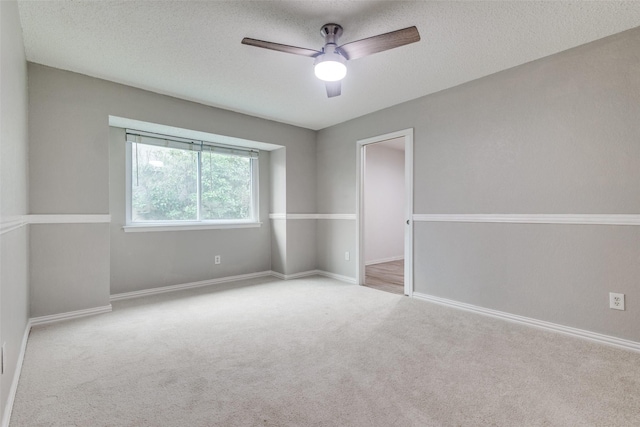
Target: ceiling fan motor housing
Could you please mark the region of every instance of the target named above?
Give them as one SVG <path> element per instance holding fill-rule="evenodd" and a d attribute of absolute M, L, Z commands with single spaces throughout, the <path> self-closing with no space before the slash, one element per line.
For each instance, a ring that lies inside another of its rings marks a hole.
<path fill-rule="evenodd" d="M 332 24 L 327 24 L 323 25 L 320 31 L 321 35 L 325 38 L 325 44 L 332 44 L 337 45 L 338 39 L 343 34 L 343 29 L 340 25 L 331 23 Z"/>

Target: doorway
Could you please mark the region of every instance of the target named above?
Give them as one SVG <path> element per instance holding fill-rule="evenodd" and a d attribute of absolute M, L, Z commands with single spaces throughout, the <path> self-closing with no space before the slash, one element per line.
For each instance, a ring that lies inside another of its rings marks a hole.
<path fill-rule="evenodd" d="M 357 283 L 390 292 L 411 296 L 413 291 L 413 246 L 412 242 L 413 230 L 412 212 L 413 208 L 413 128 L 396 132 L 358 141 L 358 165 L 356 231 L 357 229 Z"/>

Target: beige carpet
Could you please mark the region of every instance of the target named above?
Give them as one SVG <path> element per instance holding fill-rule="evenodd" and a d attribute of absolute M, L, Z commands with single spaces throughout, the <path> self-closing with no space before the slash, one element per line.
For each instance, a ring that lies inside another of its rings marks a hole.
<path fill-rule="evenodd" d="M 114 303 L 113 313 L 35 328 L 30 337 L 10 426 L 489 426 L 638 426 L 640 421 L 640 354 L 630 352 L 366 288 L 317 277 L 286 281 L 267 278 L 214 288 L 210 287 Z"/>

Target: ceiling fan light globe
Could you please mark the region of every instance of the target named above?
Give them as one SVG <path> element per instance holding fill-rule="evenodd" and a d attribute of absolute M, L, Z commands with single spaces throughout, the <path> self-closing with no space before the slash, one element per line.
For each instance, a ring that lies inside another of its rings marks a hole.
<path fill-rule="evenodd" d="M 346 75 L 347 71 L 346 67 L 343 63 L 335 61 L 324 61 L 315 65 L 315 69 L 314 69 L 316 77 L 324 81 L 333 82 L 342 80 Z"/>
<path fill-rule="evenodd" d="M 314 69 L 316 77 L 324 81 L 333 82 L 342 80 L 346 75 L 347 71 L 346 66 L 346 58 L 335 52 L 328 52 L 316 58 L 314 65 Z"/>

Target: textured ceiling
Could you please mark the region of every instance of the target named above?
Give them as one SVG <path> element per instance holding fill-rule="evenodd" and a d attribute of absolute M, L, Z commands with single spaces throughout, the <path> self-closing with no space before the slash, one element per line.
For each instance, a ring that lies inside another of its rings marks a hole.
<path fill-rule="evenodd" d="M 584 1 L 431 2 L 369 1 L 132 1 L 19 1 L 27 59 L 31 61 L 239 112 L 314 129 L 319 129 L 521 64 L 640 25 L 640 2 Z M 323 42 L 318 29 L 331 21 L 345 27 L 340 44 L 415 25 L 423 38 L 420 42 L 349 62 L 341 96 L 328 99 L 322 82 L 314 77 L 312 59 L 241 45 L 241 38 L 248 37 L 320 50 Z"/>

